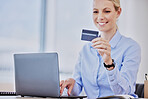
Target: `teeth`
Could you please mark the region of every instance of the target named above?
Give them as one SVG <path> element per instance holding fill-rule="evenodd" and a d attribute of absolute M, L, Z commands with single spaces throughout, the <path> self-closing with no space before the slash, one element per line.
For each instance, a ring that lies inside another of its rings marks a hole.
<path fill-rule="evenodd" d="M 104 25 L 106 23 L 99 23 L 99 25 Z"/>

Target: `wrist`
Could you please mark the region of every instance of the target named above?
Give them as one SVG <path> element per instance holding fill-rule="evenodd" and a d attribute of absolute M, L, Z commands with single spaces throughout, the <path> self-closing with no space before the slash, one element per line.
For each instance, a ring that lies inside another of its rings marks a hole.
<path fill-rule="evenodd" d="M 110 71 L 114 69 L 116 67 L 111 67 L 109 68 L 105 68 L 109 71 Z"/>
<path fill-rule="evenodd" d="M 104 63 L 104 68 L 105 66 L 107 70 L 111 70 L 114 69 L 115 65 L 115 63 L 113 59 L 112 60 L 111 64 L 108 64 Z"/>
<path fill-rule="evenodd" d="M 111 57 L 108 61 L 104 61 L 105 64 L 107 65 L 111 65 L 113 62 Z"/>

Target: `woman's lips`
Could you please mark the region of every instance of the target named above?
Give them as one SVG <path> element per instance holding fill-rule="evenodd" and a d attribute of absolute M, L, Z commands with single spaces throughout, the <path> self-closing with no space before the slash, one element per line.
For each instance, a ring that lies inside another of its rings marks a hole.
<path fill-rule="evenodd" d="M 101 26 L 103 26 L 109 22 L 96 22 Z"/>

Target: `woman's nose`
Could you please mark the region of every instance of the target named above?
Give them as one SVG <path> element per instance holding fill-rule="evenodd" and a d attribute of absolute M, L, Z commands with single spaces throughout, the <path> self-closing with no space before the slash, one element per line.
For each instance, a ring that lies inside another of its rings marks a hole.
<path fill-rule="evenodd" d="M 104 14 L 103 13 L 99 13 L 98 15 L 98 19 L 97 17 L 98 21 L 100 21 L 104 19 Z"/>

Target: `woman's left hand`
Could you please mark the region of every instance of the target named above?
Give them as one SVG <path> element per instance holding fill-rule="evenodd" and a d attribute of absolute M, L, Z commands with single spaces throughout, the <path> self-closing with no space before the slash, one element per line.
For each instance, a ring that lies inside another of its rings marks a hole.
<path fill-rule="evenodd" d="M 111 44 L 110 46 L 109 41 L 105 40 L 102 38 L 99 37 L 94 39 L 91 41 L 93 43 L 92 46 L 93 47 L 97 49 L 99 53 L 102 57 L 105 64 L 108 65 L 112 64 L 111 51 Z"/>

